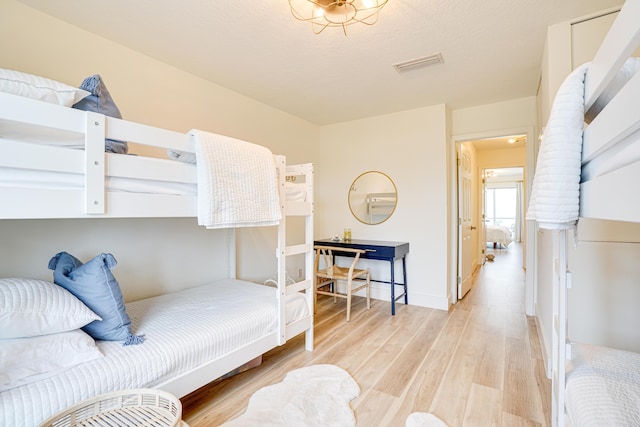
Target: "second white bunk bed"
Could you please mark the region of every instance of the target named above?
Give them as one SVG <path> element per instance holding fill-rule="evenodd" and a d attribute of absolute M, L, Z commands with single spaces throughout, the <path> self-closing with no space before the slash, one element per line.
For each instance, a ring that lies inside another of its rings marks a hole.
<path fill-rule="evenodd" d="M 124 388 L 158 387 L 180 398 L 304 332 L 306 350 L 313 350 L 313 164 L 287 165 L 285 156 L 275 155 L 273 159 L 279 219 L 263 224 L 277 226 L 277 282 L 275 288 L 235 279 L 235 232 L 230 232 L 230 278 L 219 283 L 201 286 L 126 304 L 135 332 L 146 334 L 145 343 L 124 347 L 118 342 L 96 342 L 104 357 L 81 364 L 44 380 L 0 391 L 0 425 L 30 426 L 82 400 Z M 202 200 L 198 197 L 199 165 L 172 160 L 104 152 L 106 138 L 148 145 L 195 156 L 199 130 L 184 134 L 0 92 L 0 219 L 105 218 L 149 218 L 202 217 Z M 287 217 L 304 217 L 304 235 L 300 243 L 287 246 Z M 292 257 L 304 257 L 305 278 L 295 283 L 288 283 L 287 262 Z M 261 187 L 264 183 L 245 182 L 245 176 L 231 171 L 232 185 Z M 243 329 L 248 317 L 254 332 L 248 338 L 235 336 L 233 331 Z M 217 328 L 222 336 L 229 335 L 231 341 L 219 345 L 211 331 Z M 186 323 L 178 332 L 171 325 L 193 319 L 197 324 Z M 228 228 L 229 224 L 208 224 L 208 228 Z M 186 306 L 178 310 L 176 302 L 181 298 Z"/>
<path fill-rule="evenodd" d="M 592 61 L 576 69 L 565 81 L 557 93 L 545 131 L 539 155 L 527 219 L 536 220 L 540 228 L 553 230 L 555 243 L 554 256 L 552 359 L 552 426 L 640 426 L 640 354 L 599 346 L 571 342 L 568 335 L 568 288 L 581 286 L 572 282 L 567 260 L 568 244 L 574 244 L 571 233 L 580 218 L 640 223 L 640 58 L 629 57 L 640 47 L 640 0 L 627 0 Z"/>

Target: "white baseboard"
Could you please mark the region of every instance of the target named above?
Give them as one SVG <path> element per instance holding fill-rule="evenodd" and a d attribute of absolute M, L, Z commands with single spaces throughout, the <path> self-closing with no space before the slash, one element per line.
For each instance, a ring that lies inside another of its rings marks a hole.
<path fill-rule="evenodd" d="M 449 301 L 447 296 L 437 296 L 428 294 L 412 293 L 409 289 L 408 296 L 408 304 L 423 307 L 448 311 L 449 307 Z M 376 283 L 375 282 L 371 284 L 371 298 L 378 300 L 387 301 L 391 301 L 390 285 L 386 284 Z M 354 294 L 358 296 L 366 296 L 364 289 Z M 396 287 L 396 297 L 402 292 L 402 288 L 399 286 Z M 404 304 L 404 299 L 400 299 L 395 304 Z"/>

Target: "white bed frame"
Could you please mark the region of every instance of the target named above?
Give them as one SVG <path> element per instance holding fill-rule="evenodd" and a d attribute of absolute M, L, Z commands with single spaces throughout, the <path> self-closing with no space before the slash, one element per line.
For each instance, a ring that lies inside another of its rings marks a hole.
<path fill-rule="evenodd" d="M 632 197 L 640 193 L 640 163 L 636 162 L 580 184 L 580 218 L 585 218 L 633 222 L 640 222 L 640 197 Z M 567 256 L 570 233 L 566 230 L 558 230 L 556 247 L 554 251 L 553 315 L 552 370 L 552 426 L 565 426 L 565 409 L 566 363 L 571 357 L 571 345 L 568 335 L 567 291 L 572 285 L 571 274 L 568 269 Z M 627 0 L 589 67 L 585 84 L 585 112 L 593 106 L 624 63 L 640 45 L 640 0 Z M 623 139 L 640 129 L 640 72 L 632 78 L 585 129 L 583 135 L 582 165 L 609 150 L 616 150 Z"/>
<path fill-rule="evenodd" d="M 485 228 L 486 236 L 486 240 L 485 238 L 487 244 L 493 243 L 495 249 L 496 244 L 499 244 L 506 248 L 513 242 L 511 231 L 507 227 L 503 226 L 496 226 L 486 225 Z"/>
<path fill-rule="evenodd" d="M 396 200 L 397 196 L 396 193 L 369 193 L 366 197 L 368 219 L 372 223 L 376 223 L 380 221 L 380 218 L 385 218 L 392 214 L 396 206 Z M 374 218 L 378 216 L 378 219 Z"/>
<path fill-rule="evenodd" d="M 105 191 L 105 176 L 110 176 L 190 183 L 196 184 L 196 166 L 176 161 L 131 155 L 104 153 L 105 138 L 128 141 L 151 146 L 194 153 L 195 147 L 188 135 L 140 124 L 8 94 L 0 93 L 0 137 L 17 141 L 0 141 L 0 166 L 30 169 L 79 173 L 84 176 L 84 188 L 73 190 L 61 190 L 0 187 L 0 219 L 89 218 L 112 218 L 197 217 L 197 197 L 162 194 L 149 194 Z M 311 352 L 313 344 L 313 164 L 287 165 L 285 156 L 276 155 L 275 159 L 277 164 L 282 216 L 278 229 L 277 249 L 278 329 L 272 333 L 162 385 L 161 388 L 181 397 L 237 368 L 305 331 L 305 348 Z M 309 313 L 306 317 L 287 325 L 285 321 L 285 295 L 304 291 Z M 300 216 L 305 218 L 304 243 L 293 246 L 286 246 L 287 217 Z M 304 253 L 305 279 L 293 284 L 287 284 L 287 258 Z M 306 197 L 304 201 L 286 201 L 285 182 L 291 176 L 304 177 L 296 181 L 305 186 Z M 75 138 L 84 143 L 84 151 L 24 142 Z M 231 275 L 235 275 L 235 232 L 232 236 L 230 245 Z"/>

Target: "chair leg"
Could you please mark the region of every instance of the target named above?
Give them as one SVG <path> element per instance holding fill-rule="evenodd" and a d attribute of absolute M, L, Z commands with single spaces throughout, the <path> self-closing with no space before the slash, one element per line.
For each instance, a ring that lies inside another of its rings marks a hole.
<path fill-rule="evenodd" d="M 367 309 L 370 309 L 370 272 L 367 272 L 366 281 L 366 289 L 367 305 Z"/>
<path fill-rule="evenodd" d="M 349 279 L 347 285 L 347 310 L 346 321 L 348 322 L 350 321 L 352 292 L 352 281 L 353 280 Z"/>

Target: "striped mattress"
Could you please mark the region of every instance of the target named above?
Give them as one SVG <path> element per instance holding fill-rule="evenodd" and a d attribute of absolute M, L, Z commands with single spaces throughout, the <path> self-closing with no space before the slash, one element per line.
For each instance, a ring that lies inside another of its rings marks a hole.
<path fill-rule="evenodd" d="M 178 375 L 271 333 L 277 328 L 276 288 L 243 281 L 228 279 L 215 283 L 126 304 L 135 334 L 145 334 L 145 341 L 142 345 L 124 346 L 119 342 L 96 341 L 105 357 L 84 363 L 48 379 L 0 393 L 0 426 L 14 427 L 33 426 L 64 409 L 85 399 L 117 390 L 159 386 Z M 287 312 L 303 317 L 307 312 L 304 298 L 302 294 L 288 301 Z"/>

